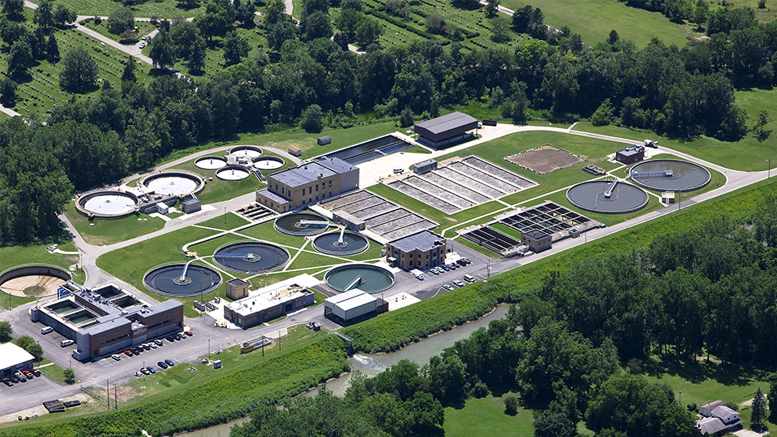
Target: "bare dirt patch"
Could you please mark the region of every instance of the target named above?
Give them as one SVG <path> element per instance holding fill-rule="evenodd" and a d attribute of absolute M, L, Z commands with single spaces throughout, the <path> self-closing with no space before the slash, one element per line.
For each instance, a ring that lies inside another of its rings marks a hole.
<path fill-rule="evenodd" d="M 577 156 L 566 151 L 549 145 L 546 145 L 503 158 L 507 161 L 541 175 L 547 174 L 556 170 L 568 167 L 584 161 L 585 157 Z"/>

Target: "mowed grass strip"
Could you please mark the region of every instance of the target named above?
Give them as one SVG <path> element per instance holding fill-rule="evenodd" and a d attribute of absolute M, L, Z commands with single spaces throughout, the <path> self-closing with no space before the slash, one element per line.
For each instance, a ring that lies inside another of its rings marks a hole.
<path fill-rule="evenodd" d="M 610 0 L 576 0 L 573 7 L 568 1 L 556 0 L 537 2 L 538 1 L 504 0 L 500 4 L 514 11 L 529 4 L 534 8 L 538 7 L 542 10 L 545 23 L 558 29 L 568 25 L 572 32 L 580 34 L 585 42 L 593 46 L 607 39 L 611 30 L 616 30 L 621 39 L 633 40 L 639 47 L 645 47 L 654 36 L 667 45 L 675 44 L 679 47 L 686 46 L 689 36 L 698 36 L 692 29 L 692 25 L 681 25 L 673 23 L 661 13 L 630 7 L 624 3 Z"/>
<path fill-rule="evenodd" d="M 165 223 L 161 218 L 152 217 L 146 214 L 134 214 L 118 219 L 90 219 L 77 211 L 74 202 L 68 202 L 64 208 L 64 214 L 88 244 L 97 245 L 108 245 L 124 241 L 162 229 Z"/>

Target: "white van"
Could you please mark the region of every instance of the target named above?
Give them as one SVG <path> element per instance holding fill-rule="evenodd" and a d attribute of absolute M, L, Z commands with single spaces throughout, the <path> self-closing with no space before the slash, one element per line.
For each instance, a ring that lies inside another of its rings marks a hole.
<path fill-rule="evenodd" d="M 68 340 L 64 340 L 60 342 L 60 346 L 62 347 L 66 347 L 70 345 L 74 344 L 74 341 L 69 339 Z"/>
<path fill-rule="evenodd" d="M 53 328 L 48 326 L 45 327 L 41 329 L 41 334 L 44 335 L 53 332 Z"/>
<path fill-rule="evenodd" d="M 466 275 L 464 275 L 464 279 L 468 282 L 474 282 L 475 280 L 476 279 L 472 276 L 468 274 Z"/>

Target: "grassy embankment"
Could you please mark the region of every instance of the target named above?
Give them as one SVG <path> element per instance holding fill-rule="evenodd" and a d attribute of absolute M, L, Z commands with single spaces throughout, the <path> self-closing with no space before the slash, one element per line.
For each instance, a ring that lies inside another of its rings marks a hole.
<path fill-rule="evenodd" d="M 140 436 L 143 429 L 151 435 L 169 435 L 178 432 L 202 428 L 245 416 L 256 406 L 263 403 L 272 403 L 284 397 L 294 395 L 337 375 L 347 369 L 342 339 L 325 334 L 308 332 L 284 338 L 282 350 L 276 350 L 274 345 L 266 349 L 264 358 L 258 351 L 243 356 L 234 348 L 215 356 L 222 360 L 225 366 L 217 371 L 206 365 L 194 365 L 197 371 L 190 371 L 188 364 L 180 365 L 129 384 L 139 394 L 116 410 L 74 417 L 80 413 L 77 408 L 60 415 L 43 415 L 34 422 L 0 429 L 0 436 L 27 437 L 47 436 L 70 437 L 86 435 Z"/>
<path fill-rule="evenodd" d="M 44 264 L 57 266 L 62 268 L 67 271 L 69 266 L 78 263 L 79 259 L 78 255 L 70 255 L 54 253 L 50 253 L 45 249 L 50 245 L 44 244 L 42 245 L 16 246 L 0 247 L 0 272 L 13 267 L 28 264 Z M 0 292 L 0 309 L 17 307 L 21 305 L 35 300 L 35 298 L 29 297 L 23 298 Z M 74 280 L 79 283 L 83 283 L 85 279 L 83 271 L 79 269 L 75 272 L 70 272 Z M 76 250 L 75 245 L 71 241 L 58 247 L 62 250 L 68 252 Z"/>
<path fill-rule="evenodd" d="M 673 23 L 660 12 L 651 12 L 641 9 L 627 6 L 625 3 L 606 0 L 576 0 L 573 8 L 565 1 L 538 2 L 515 0 L 505 0 L 500 4 L 510 9 L 516 10 L 528 4 L 535 8 L 539 7 L 543 13 L 545 23 L 558 29 L 566 25 L 574 32 L 580 34 L 585 42 L 593 46 L 608 39 L 611 30 L 616 30 L 621 39 L 634 41 L 638 47 L 645 47 L 655 36 L 666 45 L 675 44 L 679 47 L 686 46 L 689 36 L 694 37 L 700 35 L 693 31 L 693 25 L 688 24 L 680 25 Z"/>

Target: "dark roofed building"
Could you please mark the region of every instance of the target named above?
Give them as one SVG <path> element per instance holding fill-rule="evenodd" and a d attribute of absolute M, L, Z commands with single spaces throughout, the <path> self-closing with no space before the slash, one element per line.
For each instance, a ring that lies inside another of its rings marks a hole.
<path fill-rule="evenodd" d="M 478 120 L 466 114 L 459 112 L 449 114 L 416 124 L 414 128 L 415 133 L 419 134 L 419 139 L 418 141 L 436 148 L 439 148 L 474 137 L 470 131 L 478 129 Z"/>
<path fill-rule="evenodd" d="M 536 253 L 540 252 L 547 249 L 551 249 L 552 240 L 552 236 L 543 232 L 535 230 L 522 233 L 522 243 L 528 245 L 530 250 Z"/>
<path fill-rule="evenodd" d="M 256 192 L 256 201 L 278 212 L 286 212 L 301 206 L 316 203 L 320 201 L 358 188 L 359 176 L 359 169 L 353 165 L 341 159 L 329 157 L 278 172 L 267 177 L 268 188 Z"/>
<path fill-rule="evenodd" d="M 645 148 L 640 145 L 634 145 L 634 146 L 621 150 L 616 153 L 616 160 L 624 164 L 629 164 L 640 161 L 644 159 Z"/>
<path fill-rule="evenodd" d="M 393 265 L 405 269 L 419 268 L 422 269 L 432 267 L 444 263 L 445 255 L 447 251 L 447 241 L 446 239 L 427 230 L 394 241 L 387 244 L 387 251 L 389 258 L 392 258 Z"/>

